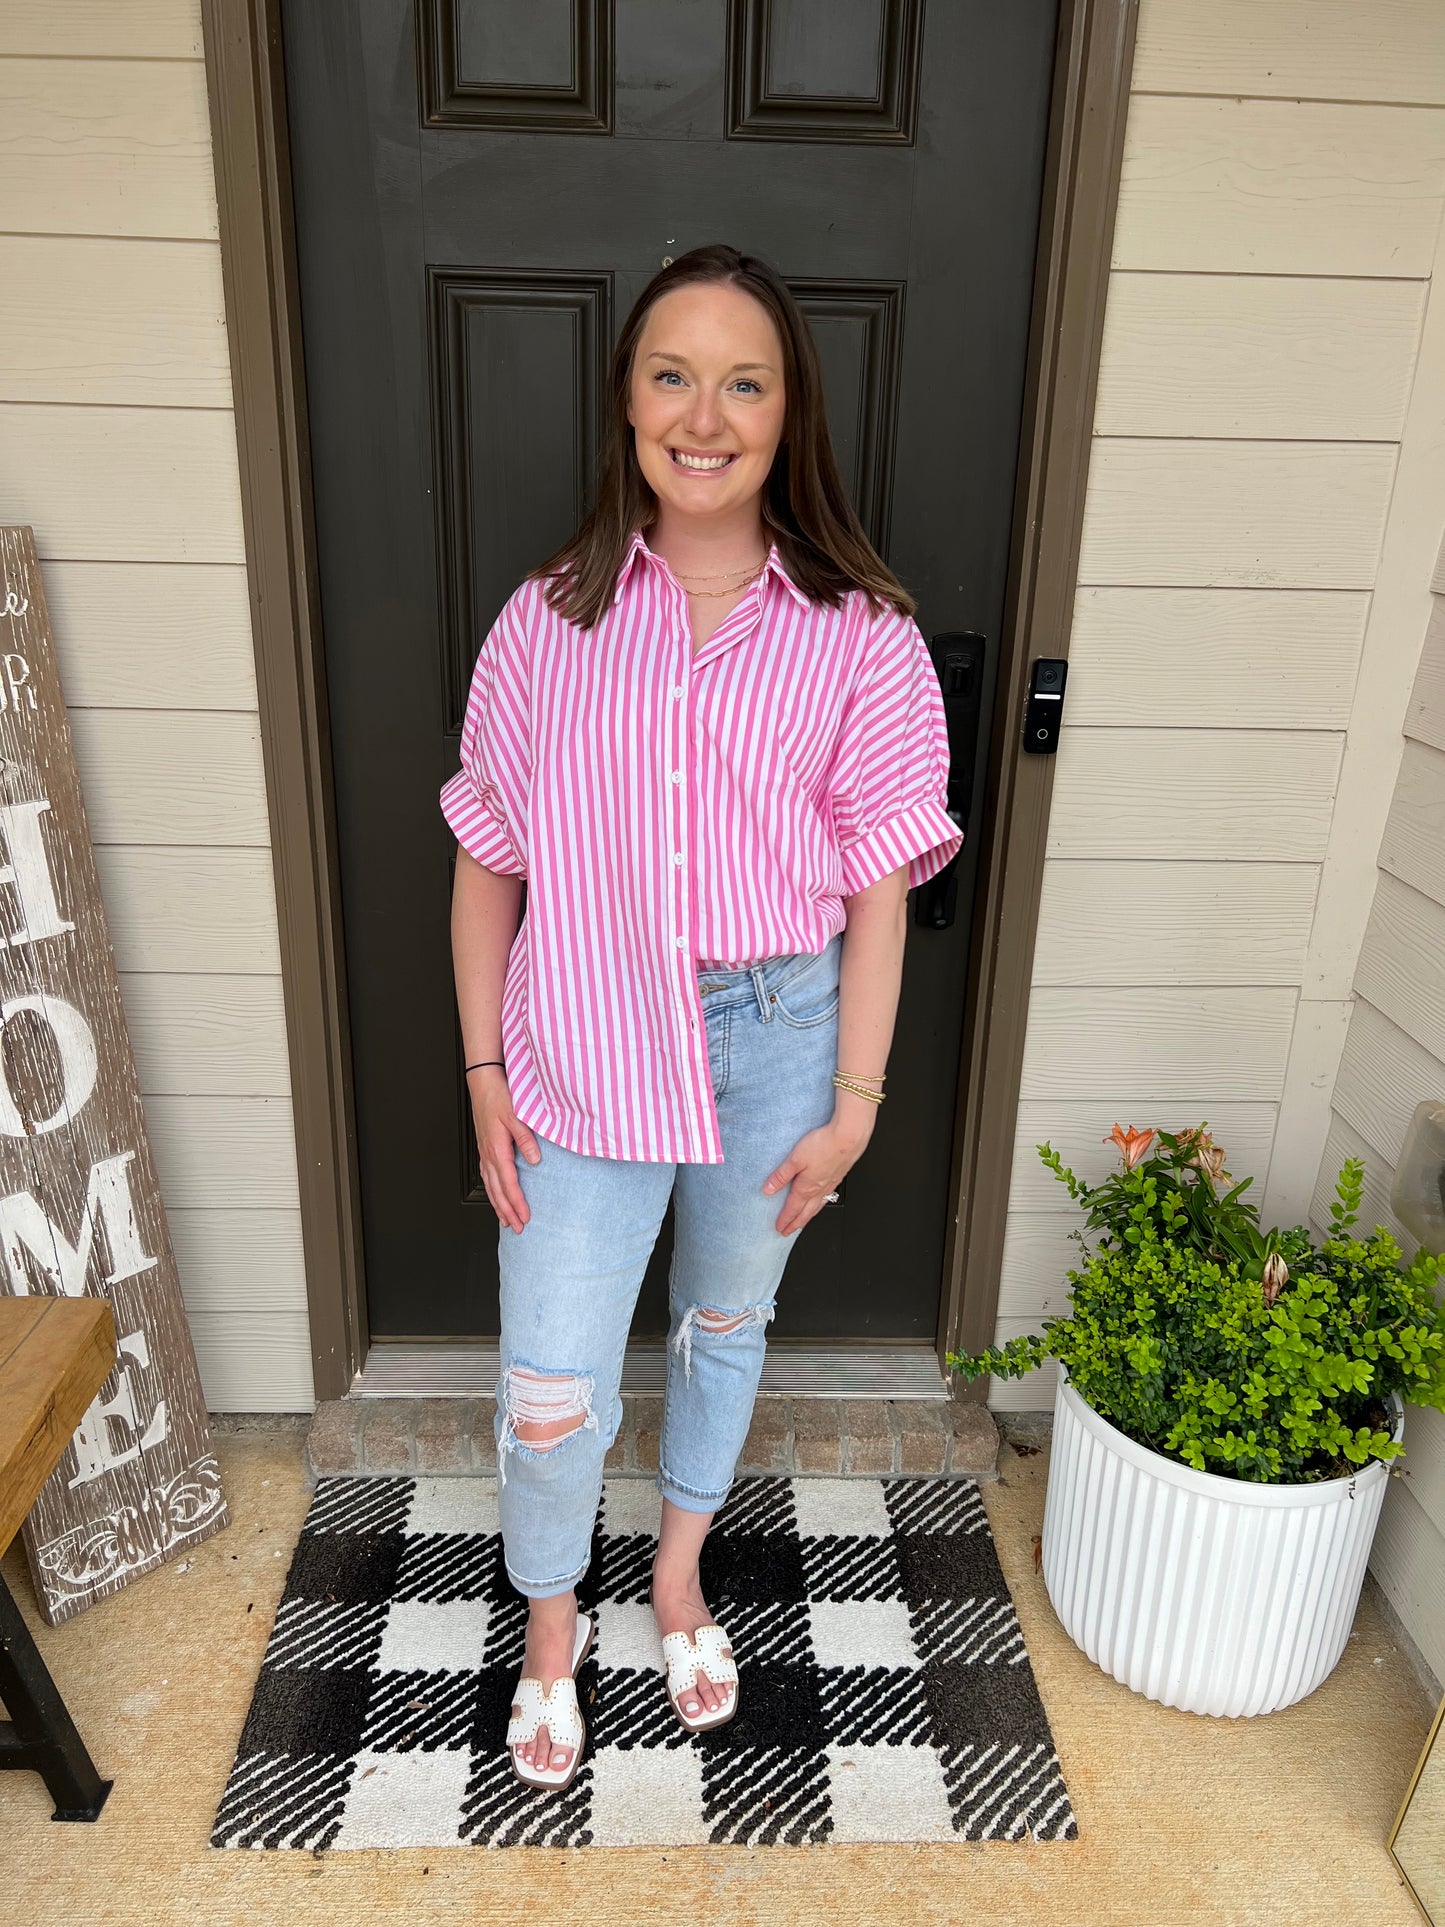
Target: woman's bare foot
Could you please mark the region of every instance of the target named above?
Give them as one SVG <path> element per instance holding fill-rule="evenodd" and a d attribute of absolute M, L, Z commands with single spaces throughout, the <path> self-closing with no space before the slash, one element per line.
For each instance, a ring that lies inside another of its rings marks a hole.
<path fill-rule="evenodd" d="M 545 1694 L 557 1680 L 571 1676 L 576 1632 L 577 1606 L 575 1591 L 530 1602 L 522 1676 L 538 1678 Z M 517 1758 L 534 1769 L 563 1771 L 572 1763 L 572 1748 L 563 1746 L 553 1747 L 547 1726 L 541 1726 L 534 1739 L 513 1749 Z"/>
<path fill-rule="evenodd" d="M 697 1570 L 678 1576 L 665 1572 L 660 1559 L 653 1572 L 652 1603 L 660 1637 L 679 1631 L 694 1639 L 700 1626 L 713 1623 L 713 1617 L 704 1600 Z M 731 1685 L 718 1686 L 699 1673 L 694 1686 L 679 1696 L 679 1703 L 689 1719 L 728 1708 L 734 1689 Z M 723 1647 L 723 1656 L 732 1658 L 731 1647 Z"/>

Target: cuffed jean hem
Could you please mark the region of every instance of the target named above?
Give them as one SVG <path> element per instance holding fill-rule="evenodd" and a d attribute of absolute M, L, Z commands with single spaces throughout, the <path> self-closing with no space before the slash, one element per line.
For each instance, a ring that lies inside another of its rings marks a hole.
<path fill-rule="evenodd" d="M 725 1501 L 731 1488 L 731 1483 L 722 1493 L 712 1494 L 700 1493 L 678 1484 L 664 1468 L 658 1472 L 655 1483 L 659 1492 L 681 1510 L 697 1513 L 710 1513 L 718 1511 Z"/>
<path fill-rule="evenodd" d="M 509 1565 L 505 1566 L 509 1581 L 516 1590 L 530 1599 L 542 1599 L 560 1595 L 574 1589 L 588 1569 L 590 1558 L 573 1575 L 559 1580 L 535 1583 L 524 1581 L 515 1574 Z"/>

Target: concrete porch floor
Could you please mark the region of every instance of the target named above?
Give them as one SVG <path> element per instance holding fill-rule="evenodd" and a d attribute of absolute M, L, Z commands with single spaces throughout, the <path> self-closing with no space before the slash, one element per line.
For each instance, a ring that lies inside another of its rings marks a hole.
<path fill-rule="evenodd" d="M 210 1850 L 206 1842 L 307 1504 L 299 1431 L 240 1433 L 217 1441 L 234 1523 L 191 1555 L 57 1631 L 39 1626 L 21 1551 L 12 1547 L 4 1568 L 102 1773 L 117 1783 L 98 1824 L 54 1826 L 41 1782 L 29 1774 L 0 1775 L 0 1917 L 17 1927 L 49 1922 L 283 1924 L 415 1921 L 833 1923 L 969 1922 L 975 1927 L 1176 1927 L 1419 1927 L 1384 1845 L 1434 1708 L 1368 1595 L 1339 1669 L 1314 1696 L 1288 1711 L 1255 1721 L 1210 1720 L 1160 1708 L 1104 1677 L 1061 1633 L 1032 1560 L 1041 1521 L 1048 1454 L 1001 1449 L 998 1481 L 981 1488 L 1080 1823 L 1077 1843 L 628 1851 L 478 1850 L 310 1853 Z"/>

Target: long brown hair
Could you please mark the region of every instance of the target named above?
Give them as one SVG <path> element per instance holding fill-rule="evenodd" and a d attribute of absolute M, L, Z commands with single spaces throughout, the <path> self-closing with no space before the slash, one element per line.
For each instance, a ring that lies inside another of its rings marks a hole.
<path fill-rule="evenodd" d="M 620 566 L 635 530 L 653 525 L 658 502 L 639 465 L 627 413 L 635 352 L 649 309 L 664 294 L 689 283 L 736 285 L 757 299 L 771 315 L 782 343 L 786 418 L 762 497 L 761 514 L 791 578 L 810 599 L 836 607 L 851 589 L 862 589 L 875 613 L 889 603 L 903 615 L 913 615 L 916 603 L 872 548 L 843 486 L 828 430 L 817 351 L 807 322 L 782 277 L 764 260 L 719 243 L 695 247 L 655 274 L 636 300 L 613 350 L 608 380 L 609 401 L 594 504 L 569 541 L 526 575 L 547 580 L 544 593 L 551 606 L 579 627 L 592 628 L 610 604 Z"/>

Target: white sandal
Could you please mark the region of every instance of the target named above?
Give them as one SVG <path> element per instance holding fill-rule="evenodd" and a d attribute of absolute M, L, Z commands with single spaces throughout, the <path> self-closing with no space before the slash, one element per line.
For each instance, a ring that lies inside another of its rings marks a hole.
<path fill-rule="evenodd" d="M 571 1675 L 557 1679 L 545 1693 L 538 1678 L 521 1676 L 512 1700 L 517 1710 L 509 1719 L 506 1740 L 513 1773 L 524 1785 L 557 1791 L 570 1785 L 578 1770 L 587 1733 L 576 1697 L 575 1675 L 591 1644 L 595 1627 L 589 1615 L 578 1613 Z M 533 1740 L 543 1724 L 547 1726 L 553 1747 L 570 1749 L 572 1757 L 568 1767 L 540 1769 L 518 1760 L 516 1748 Z"/>
<path fill-rule="evenodd" d="M 666 1688 L 669 1699 L 680 1722 L 689 1732 L 701 1732 L 727 1723 L 737 1714 L 739 1699 L 738 1670 L 734 1659 L 725 1655 L 723 1649 L 731 1644 L 721 1625 L 710 1623 L 699 1628 L 693 1640 L 681 1631 L 663 1636 L 661 1643 L 666 1663 Z M 717 1687 L 732 1686 L 731 1696 L 723 1708 L 710 1710 L 697 1717 L 688 1717 L 680 1705 L 680 1697 L 696 1686 L 699 1673 Z"/>

